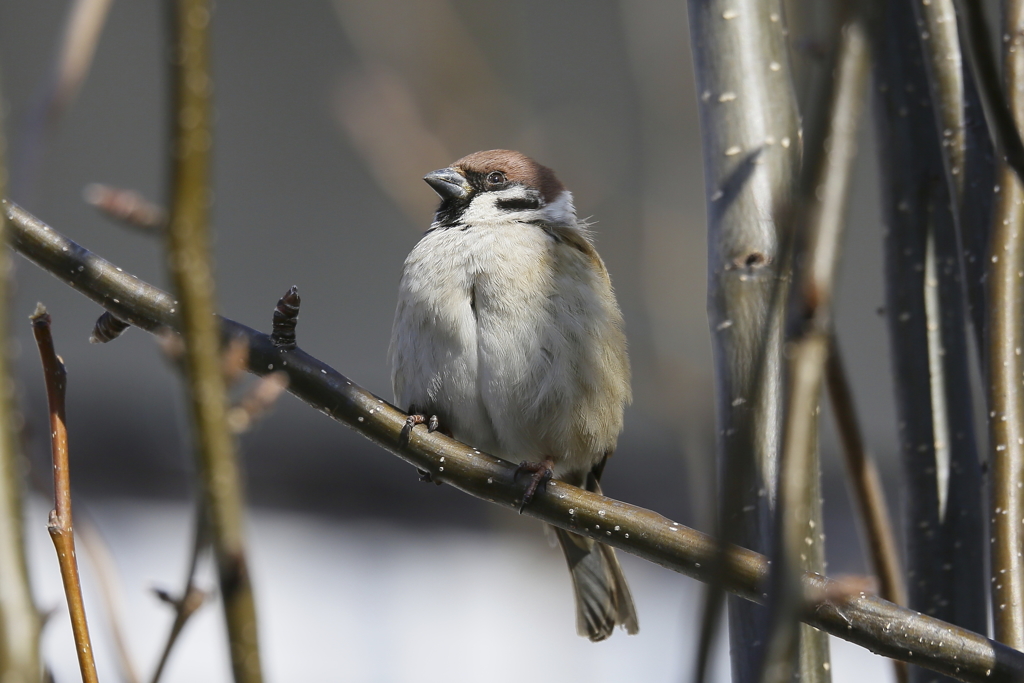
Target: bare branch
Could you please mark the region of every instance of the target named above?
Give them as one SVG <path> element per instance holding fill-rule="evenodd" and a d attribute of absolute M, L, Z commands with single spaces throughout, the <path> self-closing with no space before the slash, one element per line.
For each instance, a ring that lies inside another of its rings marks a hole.
<path fill-rule="evenodd" d="M 176 0 L 172 5 L 173 65 L 172 186 L 167 235 L 168 258 L 174 289 L 180 299 L 181 331 L 185 342 L 184 367 L 189 389 L 189 401 L 203 492 L 217 566 L 228 633 L 233 674 L 236 683 L 257 683 L 262 680 L 255 603 L 247 565 L 244 523 L 244 497 L 234 438 L 227 425 L 228 405 L 220 351 L 220 332 L 214 313 L 214 282 L 208 244 L 210 159 L 212 124 L 208 34 L 210 11 L 209 0 Z"/>
<path fill-rule="evenodd" d="M 516 466 L 424 428 L 413 429 L 408 441 L 400 438 L 408 416 L 300 349 L 280 351 L 268 336 L 228 319 L 221 319 L 226 332 L 248 338 L 250 371 L 261 376 L 279 369 L 289 374 L 289 392 L 438 480 L 469 494 L 516 511 L 523 488 L 514 479 Z M 712 537 L 672 522 L 650 511 L 557 482 L 545 492 L 540 492 L 525 514 L 605 543 L 704 582 L 719 581 L 728 590 L 749 600 L 762 600 L 769 565 L 764 557 L 744 548 L 731 548 L 724 573 L 714 571 L 719 545 Z M 1024 676 L 1024 654 L 957 626 L 896 606 L 875 596 L 858 594 L 845 601 L 822 601 L 807 605 L 800 616 L 806 623 L 884 655 L 942 672 L 964 681 L 1012 681 Z M 168 294 L 130 275 L 51 229 L 16 205 L 5 201 L 14 249 L 92 300 L 134 320 L 144 329 L 155 330 L 179 324 L 176 303 Z M 834 581 L 808 572 L 803 577 L 806 594 L 817 598 L 849 593 L 833 590 Z"/>
<path fill-rule="evenodd" d="M 69 611 L 82 676 L 84 683 L 98 683 L 93 652 L 89 635 L 75 549 L 71 503 L 70 478 L 65 408 L 66 371 L 63 362 L 56 354 L 50 329 L 50 317 L 40 303 L 31 318 L 33 331 L 41 358 L 49 407 L 55 503 L 49 517 L 48 530 L 56 550 Z"/>
<path fill-rule="evenodd" d="M 846 204 L 867 75 L 868 47 L 862 24 L 853 21 L 842 30 L 836 63 L 834 87 L 826 109 L 827 131 L 822 139 L 808 142 L 809 182 L 802 190 L 800 224 L 793 289 L 788 314 L 787 374 L 788 386 L 775 522 L 776 545 L 770 595 L 773 625 L 761 681 L 791 681 L 793 664 L 800 649 L 796 624 L 800 606 L 800 576 L 803 570 L 824 567 L 824 557 L 817 430 L 821 386 L 828 350 L 832 295 L 845 221 Z"/>
<path fill-rule="evenodd" d="M 866 554 L 874 574 L 878 579 L 880 597 L 899 605 L 907 605 L 907 592 L 901 569 L 895 535 L 880 475 L 875 461 L 867 450 L 862 437 L 854 402 L 836 337 L 833 332 L 830 336 L 826 373 L 828 391 L 842 447 L 850 494 L 860 520 Z M 897 683 L 906 683 L 909 675 L 905 663 L 894 661 Z"/>
<path fill-rule="evenodd" d="M 1024 345 L 1024 292 L 1021 275 L 1024 269 L 1024 191 L 1020 181 L 1006 164 L 1001 163 L 989 258 L 987 262 L 988 312 L 989 319 L 988 360 L 989 441 L 991 528 L 991 589 L 994 632 L 996 639 L 1018 649 L 1024 649 L 1024 562 L 1020 554 L 1024 544 L 1024 489 L 1024 398 L 1021 387 L 1024 365 L 1021 349 Z M 1021 29 L 1024 24 L 1024 1 L 1007 0 L 1003 5 L 1006 32 L 1013 38 L 1004 45 L 1005 80 L 1013 114 L 1017 121 L 1024 121 L 1024 53 L 1021 48 Z"/>
<path fill-rule="evenodd" d="M 887 311 L 904 479 L 908 606 L 975 630 L 987 629 L 982 478 L 974 431 L 963 286 L 958 252 L 962 248 L 956 234 L 956 206 L 944 173 L 939 134 L 917 36 L 919 29 L 910 3 L 878 2 L 872 20 L 874 85 L 883 207 Z M 911 670 L 911 681 L 931 680 L 927 672 Z"/>
<path fill-rule="evenodd" d="M 700 106 L 708 228 L 709 313 L 716 375 L 718 454 L 722 478 L 722 539 L 766 553 L 771 547 L 771 525 L 780 435 L 782 317 L 788 282 L 787 259 L 781 246 L 786 243 L 800 160 L 800 129 L 779 0 L 689 0 L 690 32 Z M 753 682 L 769 632 L 764 609 L 734 600 L 729 605 L 734 680 Z M 815 665 L 804 680 L 817 681 L 823 668 Z"/>

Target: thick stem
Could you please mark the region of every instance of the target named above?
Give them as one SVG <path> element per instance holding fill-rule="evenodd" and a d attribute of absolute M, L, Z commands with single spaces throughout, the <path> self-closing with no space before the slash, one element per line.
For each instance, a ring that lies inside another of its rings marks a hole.
<path fill-rule="evenodd" d="M 887 304 L 905 482 L 908 606 L 978 631 L 987 626 L 980 469 L 973 430 L 966 332 L 966 319 L 954 204 L 946 177 L 929 91 L 916 36 L 919 30 L 909 3 L 878 3 L 874 24 L 874 73 L 884 216 Z M 912 680 L 931 680 L 922 670 L 911 670 Z"/>
<path fill-rule="evenodd" d="M 799 165 L 800 131 L 779 0 L 689 0 L 690 28 L 700 106 L 708 216 L 709 276 L 708 308 L 716 362 L 718 451 L 723 483 L 721 530 L 725 539 L 766 553 L 770 547 L 780 429 L 782 314 L 788 273 L 782 272 L 786 215 L 791 213 Z M 766 613 L 760 608 L 736 601 L 729 604 L 734 681 L 755 681 L 768 635 Z M 805 681 L 821 680 L 810 671 Z"/>
<path fill-rule="evenodd" d="M 168 232 L 168 257 L 174 288 L 180 300 L 182 331 L 185 343 L 184 366 L 189 389 L 191 417 L 194 426 L 198 467 L 210 522 L 211 540 L 215 553 L 230 645 L 230 652 L 235 682 L 255 683 L 262 680 L 254 599 L 246 559 L 244 521 L 244 497 L 234 439 L 226 423 L 227 403 L 225 381 L 221 371 L 219 327 L 214 314 L 214 281 L 209 253 L 209 186 L 212 121 L 210 100 L 211 88 L 208 54 L 209 1 L 205 0 L 174 0 L 172 14 L 175 56 L 173 68 L 172 179 Z"/>
<path fill-rule="evenodd" d="M 1024 649 L 1024 563 L 1020 554 L 1024 548 L 1024 414 L 1022 382 L 1024 375 L 1024 327 L 1024 189 L 1007 164 L 1001 164 L 987 276 L 989 333 L 988 346 L 988 377 L 991 508 L 991 589 L 995 638 L 1017 649 Z M 1011 108 L 1017 121 L 1024 121 L 1024 40 L 1024 1 L 1008 0 L 1003 3 L 1004 32 L 1013 38 L 1004 46 L 1004 75 Z"/>
<path fill-rule="evenodd" d="M 54 507 L 49 516 L 48 530 L 56 550 L 63 584 L 69 610 L 77 654 L 84 683 L 98 683 L 94 657 L 89 634 L 75 549 L 71 500 L 68 449 L 65 406 L 66 372 L 63 362 L 56 354 L 50 329 L 50 317 L 40 303 L 31 319 L 33 331 L 42 363 L 48 401 L 54 486 Z"/>

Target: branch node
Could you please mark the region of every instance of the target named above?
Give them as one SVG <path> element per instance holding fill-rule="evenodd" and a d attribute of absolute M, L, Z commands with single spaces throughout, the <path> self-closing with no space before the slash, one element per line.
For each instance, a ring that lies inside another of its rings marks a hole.
<path fill-rule="evenodd" d="M 271 337 L 275 347 L 282 350 L 291 350 L 296 348 L 296 341 L 295 330 L 301 301 L 297 287 L 293 285 L 283 296 L 279 301 L 273 315 L 272 332 Z"/>
<path fill-rule="evenodd" d="M 89 342 L 92 344 L 106 343 L 117 338 L 132 325 L 109 312 L 105 312 L 97 319 L 92 333 L 89 338 Z"/>

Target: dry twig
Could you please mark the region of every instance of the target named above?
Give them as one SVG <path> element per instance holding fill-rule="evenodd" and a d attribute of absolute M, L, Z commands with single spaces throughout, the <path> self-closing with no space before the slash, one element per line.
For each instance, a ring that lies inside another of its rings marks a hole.
<path fill-rule="evenodd" d="M 80 668 L 84 683 L 98 683 L 94 657 L 89 635 L 75 549 L 71 503 L 70 479 L 65 407 L 66 372 L 63 362 L 56 354 L 50 329 L 50 316 L 40 303 L 31 318 L 33 331 L 39 351 L 43 369 L 50 415 L 51 443 L 53 466 L 55 506 L 49 517 L 48 530 L 57 552 L 62 580 L 67 600 Z"/>
<path fill-rule="evenodd" d="M 97 183 L 92 183 L 84 188 L 83 195 L 85 201 L 106 215 L 127 226 L 148 234 L 156 234 L 166 229 L 167 219 L 166 212 L 159 206 L 149 201 L 138 192 Z"/>

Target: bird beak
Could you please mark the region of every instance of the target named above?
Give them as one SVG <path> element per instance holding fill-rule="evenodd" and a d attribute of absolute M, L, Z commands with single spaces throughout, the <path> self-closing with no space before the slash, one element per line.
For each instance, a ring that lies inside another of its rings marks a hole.
<path fill-rule="evenodd" d="M 445 168 L 431 172 L 423 178 L 439 196 L 443 201 L 464 198 L 468 195 L 471 189 L 465 177 L 453 168 Z"/>

